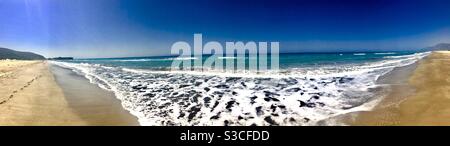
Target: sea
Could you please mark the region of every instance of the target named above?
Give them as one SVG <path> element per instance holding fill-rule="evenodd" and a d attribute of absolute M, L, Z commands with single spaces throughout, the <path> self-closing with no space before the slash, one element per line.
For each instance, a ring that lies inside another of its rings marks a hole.
<path fill-rule="evenodd" d="M 178 125 L 189 126 L 193 125 L 208 126 L 258 126 L 281 125 L 290 126 L 317 125 L 322 121 L 333 117 L 352 112 L 371 110 L 385 96 L 381 89 L 389 87 L 376 82 L 380 77 L 390 72 L 395 68 L 410 65 L 430 54 L 430 52 L 354 52 L 350 53 L 297 53 L 279 54 L 279 70 L 275 71 L 268 70 L 263 72 L 241 71 L 225 72 L 211 69 L 197 70 L 171 70 L 172 61 L 187 60 L 194 61 L 200 58 L 192 57 L 160 56 L 156 57 L 99 58 L 50 61 L 52 65 L 70 69 L 86 78 L 92 83 L 106 90 L 112 91 L 121 102 L 123 107 L 139 119 L 140 125 L 174 126 Z M 218 57 L 214 60 L 238 60 L 240 57 Z M 345 125 L 345 123 L 328 123 L 332 125 Z M 203 60 L 211 56 L 204 55 Z M 247 56 L 243 59 L 253 59 Z"/>

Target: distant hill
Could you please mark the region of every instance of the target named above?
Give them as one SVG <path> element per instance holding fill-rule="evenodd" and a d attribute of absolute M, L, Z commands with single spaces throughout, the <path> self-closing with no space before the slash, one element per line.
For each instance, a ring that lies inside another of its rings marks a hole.
<path fill-rule="evenodd" d="M 442 43 L 438 44 L 434 46 L 426 48 L 424 49 L 428 51 L 443 50 L 450 50 L 450 43 Z"/>
<path fill-rule="evenodd" d="M 35 54 L 36 53 L 26 52 L 22 52 L 0 47 L 0 59 L 9 59 L 26 60 L 43 60 L 46 58 L 41 55 Z"/>

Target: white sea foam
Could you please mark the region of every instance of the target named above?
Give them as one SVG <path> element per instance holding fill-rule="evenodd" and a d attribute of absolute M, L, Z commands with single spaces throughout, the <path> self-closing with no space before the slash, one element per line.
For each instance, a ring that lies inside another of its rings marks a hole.
<path fill-rule="evenodd" d="M 409 58 L 420 57 L 425 55 L 425 56 L 431 53 L 429 52 L 425 52 L 421 53 L 418 53 L 406 55 L 392 56 L 386 56 L 382 58 L 390 59 L 394 59 L 405 58 Z"/>
<path fill-rule="evenodd" d="M 392 58 L 370 63 L 335 66 L 323 66 L 285 69 L 280 73 L 270 73 L 256 74 L 252 72 L 235 74 L 210 71 L 205 72 L 191 71 L 155 71 L 103 66 L 103 65 L 83 63 L 74 63 L 51 61 L 52 64 L 71 69 L 83 75 L 93 83 L 97 84 L 104 89 L 113 91 L 118 99 L 122 100 L 122 105 L 134 115 L 138 117 L 141 125 L 314 125 L 319 121 L 334 116 L 355 111 L 370 110 L 379 100 L 373 97 L 377 94 L 371 91 L 379 88 L 375 81 L 381 76 L 394 68 L 412 64 L 430 53 L 417 53 L 412 55 L 406 55 L 402 57 Z"/>
<path fill-rule="evenodd" d="M 393 55 L 398 53 L 395 52 L 384 52 L 380 53 L 373 53 L 376 55 Z"/>
<path fill-rule="evenodd" d="M 141 59 L 122 59 L 110 60 L 106 60 L 109 61 L 126 62 L 140 62 L 157 61 L 164 61 L 181 60 L 196 60 L 199 58 L 193 57 L 172 57 L 170 58 L 161 58 L 159 59 L 155 58 L 149 59 L 151 58 Z"/>
<path fill-rule="evenodd" d="M 366 53 L 354 53 L 353 55 L 359 56 L 366 55 Z"/>
<path fill-rule="evenodd" d="M 230 59 L 236 59 L 236 57 L 216 57 L 219 59 L 225 59 L 223 60 Z"/>

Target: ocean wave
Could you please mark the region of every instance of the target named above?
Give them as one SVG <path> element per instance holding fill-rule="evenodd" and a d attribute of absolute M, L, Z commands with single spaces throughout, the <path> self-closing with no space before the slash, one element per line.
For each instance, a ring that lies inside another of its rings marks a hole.
<path fill-rule="evenodd" d="M 359 56 L 363 56 L 367 54 L 365 53 L 354 53 L 353 55 Z"/>
<path fill-rule="evenodd" d="M 369 110 L 375 105 L 377 92 L 371 92 L 379 88 L 375 81 L 381 76 L 396 67 L 405 66 L 414 62 L 429 54 L 425 53 L 417 53 L 403 58 L 391 58 L 371 63 L 339 66 L 324 66 L 312 68 L 295 68 L 283 70 L 283 73 L 277 72 L 257 75 L 251 72 L 243 74 L 242 73 L 234 75 L 229 73 L 178 71 L 155 71 L 103 66 L 98 64 L 61 62 L 51 61 L 52 64 L 71 69 L 84 75 L 93 83 L 105 89 L 113 91 L 118 99 L 122 100 L 122 105 L 134 115 L 138 117 L 141 125 L 283 125 L 315 125 L 319 121 L 338 115 L 354 111 Z"/>
<path fill-rule="evenodd" d="M 109 61 L 126 62 L 140 62 L 157 61 L 165 61 L 182 60 L 196 60 L 199 58 L 193 57 L 172 57 L 174 58 L 169 58 L 153 59 L 148 58 L 144 59 L 120 59 L 106 60 Z"/>
<path fill-rule="evenodd" d="M 389 59 L 395 59 L 406 58 L 410 58 L 424 56 L 428 55 L 432 52 L 422 52 L 420 53 L 416 53 L 407 55 L 391 56 L 385 56 L 382 58 Z"/>
<path fill-rule="evenodd" d="M 380 53 L 373 53 L 376 55 L 393 55 L 398 53 L 395 52 L 384 52 Z"/>
<path fill-rule="evenodd" d="M 217 59 L 224 59 L 222 60 L 231 59 L 236 59 L 236 57 L 217 57 Z"/>

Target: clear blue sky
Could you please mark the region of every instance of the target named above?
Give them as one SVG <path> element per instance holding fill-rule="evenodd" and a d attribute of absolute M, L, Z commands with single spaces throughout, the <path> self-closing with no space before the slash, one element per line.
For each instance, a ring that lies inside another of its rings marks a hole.
<path fill-rule="evenodd" d="M 168 55 L 172 44 L 177 41 L 192 41 L 194 33 L 203 33 L 204 41 L 215 40 L 220 42 L 231 41 L 280 41 L 280 52 L 306 52 L 363 51 L 370 50 L 374 51 L 405 50 L 421 48 L 441 42 L 450 42 L 450 0 L 350 0 L 346 1 L 330 0 L 300 0 L 295 2 L 291 0 L 241 0 L 115 0 L 0 0 L 0 46 L 18 50 L 37 52 L 47 57 L 60 56 L 91 57 L 113 57 L 159 55 Z"/>

